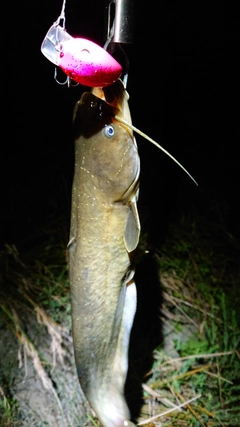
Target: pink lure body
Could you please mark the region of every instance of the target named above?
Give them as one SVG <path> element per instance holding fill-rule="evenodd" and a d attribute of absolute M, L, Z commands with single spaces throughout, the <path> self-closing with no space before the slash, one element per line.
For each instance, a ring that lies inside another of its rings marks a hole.
<path fill-rule="evenodd" d="M 73 80 L 83 85 L 93 87 L 103 87 L 108 86 L 115 82 L 120 77 L 122 70 L 121 65 L 105 50 L 95 43 L 83 38 L 72 38 L 61 42 L 61 48 L 58 60 L 58 66 Z"/>

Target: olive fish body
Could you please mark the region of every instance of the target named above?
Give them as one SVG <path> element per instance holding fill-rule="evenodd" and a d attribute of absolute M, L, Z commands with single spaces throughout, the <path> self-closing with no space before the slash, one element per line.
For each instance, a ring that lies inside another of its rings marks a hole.
<path fill-rule="evenodd" d="M 139 242 L 140 226 L 137 209 L 140 163 L 137 147 L 132 130 L 115 119 L 116 114 L 127 122 L 131 123 L 127 94 L 121 82 L 118 81 L 111 86 L 104 89 L 94 88 L 92 92 L 83 94 L 75 109 L 74 116 L 75 150 L 75 166 L 72 193 L 72 203 L 69 251 L 69 269 L 71 293 L 74 349 L 78 376 L 85 395 L 104 427 L 120 427 L 131 423 L 128 419 L 130 415 L 124 396 L 124 388 L 128 366 L 128 353 L 129 339 L 136 308 L 136 289 L 134 281 L 134 272 L 131 261 L 133 252 Z"/>

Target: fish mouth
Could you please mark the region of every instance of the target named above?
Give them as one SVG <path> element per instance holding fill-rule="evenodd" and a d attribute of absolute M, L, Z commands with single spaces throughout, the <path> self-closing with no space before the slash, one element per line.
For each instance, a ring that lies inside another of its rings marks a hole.
<path fill-rule="evenodd" d="M 74 139 L 77 139 L 81 135 L 88 138 L 101 130 L 104 126 L 114 122 L 119 125 L 119 119 L 123 119 L 125 123 L 121 123 L 121 126 L 128 132 L 130 137 L 132 137 L 133 133 L 131 126 L 132 121 L 128 104 L 129 96 L 125 89 L 121 80 L 119 79 L 110 86 L 102 88 L 94 88 L 89 92 L 84 92 L 80 100 L 76 105 L 73 117 L 73 129 Z"/>
<path fill-rule="evenodd" d="M 130 111 L 128 106 L 129 94 L 125 89 L 122 81 L 119 79 L 111 85 L 103 88 L 93 88 L 92 93 L 96 96 L 104 101 L 114 109 L 115 109 L 115 115 L 117 115 L 126 121 L 131 125 L 131 118 Z"/>
<path fill-rule="evenodd" d="M 106 87 L 100 88 L 94 88 L 92 89 L 92 93 L 99 98 L 103 100 L 114 108 L 121 109 L 122 104 L 125 96 L 126 96 L 127 92 L 125 90 L 123 83 L 120 79 L 116 80 L 112 85 Z"/>

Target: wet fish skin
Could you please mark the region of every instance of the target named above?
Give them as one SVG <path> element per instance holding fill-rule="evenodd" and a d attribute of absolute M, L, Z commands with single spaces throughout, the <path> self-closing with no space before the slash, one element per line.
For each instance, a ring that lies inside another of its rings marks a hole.
<path fill-rule="evenodd" d="M 132 131 L 114 119 L 116 113 L 131 124 L 131 119 L 128 103 L 128 97 L 121 82 L 119 81 L 104 90 L 95 87 L 92 92 L 84 93 L 77 105 L 74 114 L 75 146 L 75 168 L 72 192 L 72 203 L 69 251 L 69 269 L 72 305 L 73 338 L 76 364 L 80 383 L 85 395 L 104 427 L 114 427 L 131 426 L 129 410 L 124 397 L 124 387 L 128 366 L 128 353 L 129 339 L 136 308 L 136 291 L 132 261 L 133 252 L 139 241 L 140 225 L 136 206 L 138 195 L 140 163 L 137 147 Z"/>

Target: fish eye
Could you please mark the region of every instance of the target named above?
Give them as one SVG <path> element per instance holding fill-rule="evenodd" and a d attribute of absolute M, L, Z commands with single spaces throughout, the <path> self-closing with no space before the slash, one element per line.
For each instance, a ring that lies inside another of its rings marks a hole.
<path fill-rule="evenodd" d="M 114 136 L 115 132 L 115 130 L 113 126 L 111 125 L 106 125 L 104 129 L 104 133 L 106 137 L 111 138 Z"/>

